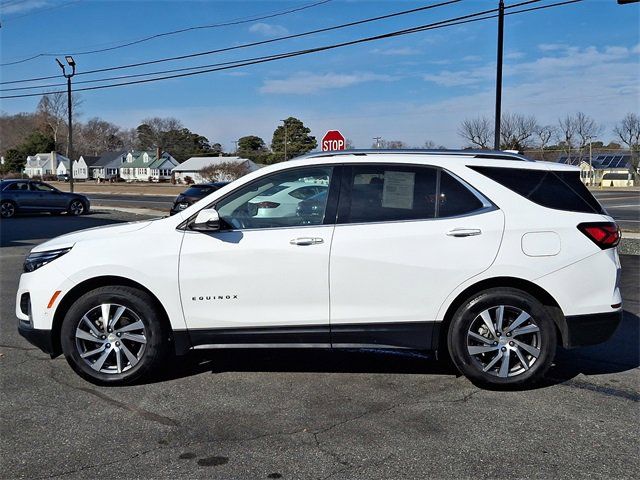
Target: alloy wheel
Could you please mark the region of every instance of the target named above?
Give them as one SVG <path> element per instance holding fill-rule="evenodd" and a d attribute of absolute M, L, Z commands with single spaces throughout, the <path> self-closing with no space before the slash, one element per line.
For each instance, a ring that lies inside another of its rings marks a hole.
<path fill-rule="evenodd" d="M 15 213 L 15 206 L 10 202 L 5 202 L 0 205 L 0 216 L 4 218 L 8 218 L 12 217 Z"/>
<path fill-rule="evenodd" d="M 473 321 L 467 332 L 467 350 L 473 361 L 482 371 L 491 375 L 504 378 L 517 376 L 529 370 L 541 355 L 542 340 L 540 329 L 531 315 L 520 308 L 504 305 L 501 305 L 484 310 Z"/>
<path fill-rule="evenodd" d="M 144 324 L 138 315 L 130 309 L 121 305 L 104 303 L 89 310 L 81 319 L 75 331 L 75 344 L 79 355 L 91 368 L 101 373 L 112 374 L 120 374 L 136 366 L 144 355 L 147 339 Z"/>
<path fill-rule="evenodd" d="M 71 203 L 71 204 L 69 208 L 71 214 L 75 216 L 81 215 L 82 214 L 84 210 L 84 206 L 81 201 L 77 200 L 76 200 Z"/>

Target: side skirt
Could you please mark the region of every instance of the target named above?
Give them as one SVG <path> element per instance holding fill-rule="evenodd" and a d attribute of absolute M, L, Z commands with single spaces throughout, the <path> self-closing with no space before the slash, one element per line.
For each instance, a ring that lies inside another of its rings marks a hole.
<path fill-rule="evenodd" d="M 343 324 L 327 326 L 289 326 L 201 329 L 182 331 L 174 331 L 174 336 L 177 354 L 183 354 L 190 349 L 229 348 L 385 348 L 431 350 L 433 338 L 438 338 L 439 322 L 394 322 L 392 323 Z"/>

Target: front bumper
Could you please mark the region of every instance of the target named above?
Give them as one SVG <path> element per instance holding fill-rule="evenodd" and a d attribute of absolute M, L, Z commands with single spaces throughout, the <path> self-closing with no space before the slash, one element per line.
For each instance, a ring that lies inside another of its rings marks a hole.
<path fill-rule="evenodd" d="M 623 316 L 623 309 L 612 312 L 568 316 L 566 317 L 567 335 L 563 345 L 568 348 L 593 345 L 605 342 L 613 335 L 621 321 Z"/>
<path fill-rule="evenodd" d="M 24 322 L 20 321 L 18 327 L 19 334 L 23 337 L 30 343 L 51 356 L 52 358 L 60 354 L 57 348 L 55 348 L 51 330 L 43 330 L 31 328 L 29 325 Z"/>

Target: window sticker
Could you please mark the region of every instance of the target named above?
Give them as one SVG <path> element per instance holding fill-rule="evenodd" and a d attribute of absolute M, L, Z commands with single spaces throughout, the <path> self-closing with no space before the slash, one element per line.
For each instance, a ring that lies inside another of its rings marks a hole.
<path fill-rule="evenodd" d="M 415 172 L 407 172 L 385 171 L 382 201 L 382 208 L 412 209 L 413 205 L 415 181 Z"/>

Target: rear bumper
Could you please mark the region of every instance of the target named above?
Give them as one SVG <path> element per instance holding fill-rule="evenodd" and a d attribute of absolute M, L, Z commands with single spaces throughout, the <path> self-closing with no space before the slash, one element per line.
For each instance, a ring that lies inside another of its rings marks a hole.
<path fill-rule="evenodd" d="M 23 337 L 30 343 L 53 357 L 59 354 L 54 347 L 53 343 L 52 330 L 46 330 L 34 329 L 22 322 L 20 322 L 18 328 L 19 334 Z"/>
<path fill-rule="evenodd" d="M 609 339 L 616 330 L 622 319 L 623 313 L 623 309 L 612 312 L 592 314 L 566 316 L 567 335 L 564 343 L 566 348 L 570 348 L 593 345 L 602 343 Z"/>

